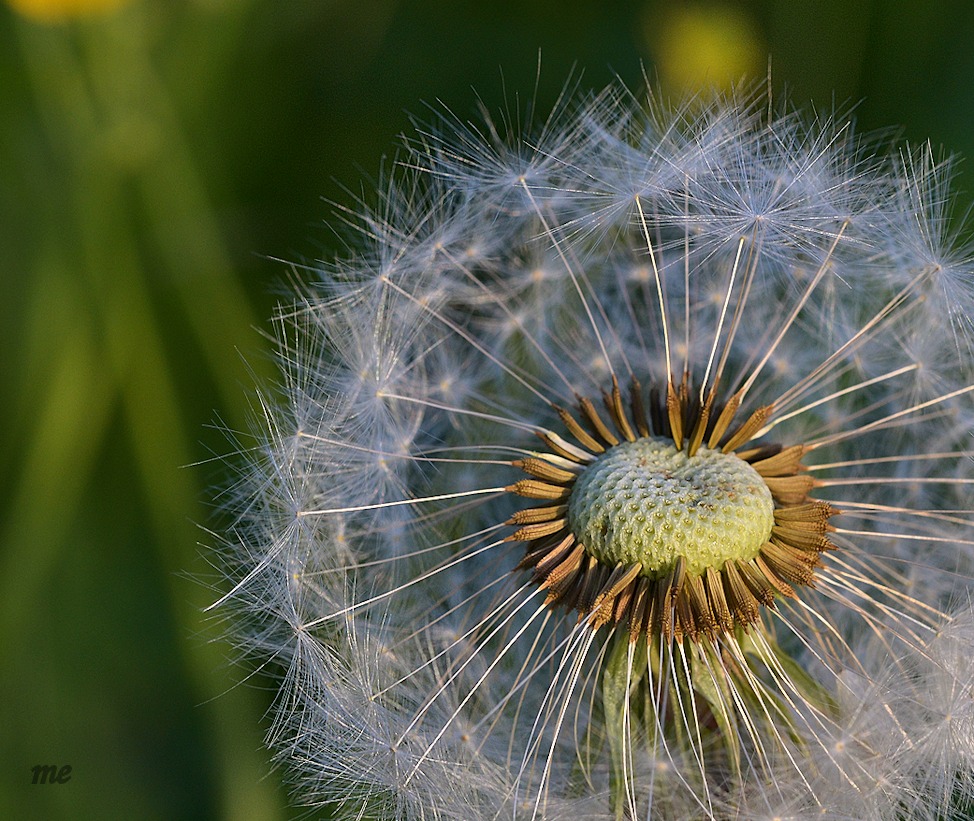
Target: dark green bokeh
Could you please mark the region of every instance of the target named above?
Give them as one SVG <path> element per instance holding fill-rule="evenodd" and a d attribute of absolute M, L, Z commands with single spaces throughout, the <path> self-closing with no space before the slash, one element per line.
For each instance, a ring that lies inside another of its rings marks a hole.
<path fill-rule="evenodd" d="M 321 0 L 136 0 L 118 13 L 51 27 L 32 22 L 0 5 L 0 343 L 3 353 L 0 495 L 0 818 L 296 818 L 259 742 L 271 696 L 268 679 L 248 677 L 201 609 L 216 595 L 186 576 L 209 573 L 196 544 L 215 542 L 197 525 L 213 522 L 206 489 L 230 473 L 210 456 L 229 447 L 207 424 L 218 415 L 234 429 L 246 426 L 248 373 L 238 349 L 260 376 L 272 373 L 260 334 L 289 270 L 271 258 L 304 261 L 329 254 L 338 245 L 323 198 L 344 202 L 396 152 L 396 135 L 440 100 L 462 119 L 476 115 L 477 95 L 490 111 L 552 105 L 570 73 L 583 87 L 599 88 L 616 75 L 636 86 L 643 72 L 666 79 L 673 68 L 655 64 L 672 15 L 688 8 L 676 2 L 325 2 Z M 753 32 L 761 65 L 771 54 L 775 88 L 827 112 L 854 103 L 863 130 L 899 125 L 902 136 L 974 156 L 974 9 L 966 2 L 767 1 L 692 5 L 702 15 L 731 11 Z M 48 763 L 74 767 L 67 785 L 31 786 L 31 767 Z"/>

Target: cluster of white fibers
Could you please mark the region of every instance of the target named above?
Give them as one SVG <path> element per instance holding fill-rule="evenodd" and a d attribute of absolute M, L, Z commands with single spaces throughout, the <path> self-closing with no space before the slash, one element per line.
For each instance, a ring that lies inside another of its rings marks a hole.
<path fill-rule="evenodd" d="M 354 215 L 350 255 L 314 269 L 297 300 L 277 317 L 282 388 L 262 394 L 259 446 L 240 449 L 248 463 L 233 494 L 236 521 L 224 544 L 234 618 L 243 646 L 284 670 L 269 741 L 297 778 L 296 799 L 348 818 L 442 819 L 968 818 L 974 804 L 974 635 L 969 600 L 974 582 L 971 433 L 974 422 L 974 268 L 947 228 L 947 168 L 927 148 L 879 154 L 842 118 L 807 119 L 749 95 L 671 106 L 614 87 L 582 100 L 567 99 L 540 125 L 468 124 L 445 115 L 435 128 L 416 132 L 374 206 Z"/>

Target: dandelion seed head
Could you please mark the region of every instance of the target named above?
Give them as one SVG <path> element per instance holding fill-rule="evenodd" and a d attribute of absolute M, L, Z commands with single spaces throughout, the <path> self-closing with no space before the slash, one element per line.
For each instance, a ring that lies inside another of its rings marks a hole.
<path fill-rule="evenodd" d="M 525 122 L 469 122 L 446 112 L 433 127 L 420 126 L 375 199 L 340 215 L 351 227 L 346 256 L 319 266 L 277 320 L 282 401 L 260 394 L 257 447 L 239 448 L 250 463 L 227 498 L 236 518 L 223 547 L 229 584 L 221 602 L 237 607 L 241 647 L 283 669 L 281 689 L 268 741 L 295 775 L 297 800 L 332 806 L 343 817 L 570 819 L 957 818 L 974 796 L 972 617 L 956 602 L 970 599 L 974 570 L 971 315 L 971 258 L 947 220 L 949 168 L 924 150 L 890 154 L 861 136 L 844 115 L 813 119 L 745 92 L 670 106 L 617 85 L 589 97 L 569 89 L 550 116 Z"/>

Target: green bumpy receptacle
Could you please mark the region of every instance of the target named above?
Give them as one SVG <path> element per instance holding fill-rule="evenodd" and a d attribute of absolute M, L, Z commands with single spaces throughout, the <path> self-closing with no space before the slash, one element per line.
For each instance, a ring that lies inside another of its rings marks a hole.
<path fill-rule="evenodd" d="M 701 446 L 692 457 L 675 447 L 672 441 L 647 437 L 613 447 L 588 466 L 575 481 L 568 504 L 568 518 L 573 534 L 589 553 L 608 566 L 642 564 L 644 575 L 654 579 L 670 571 L 679 556 L 685 557 L 687 573 L 701 576 L 709 566 L 719 570 L 727 560 L 749 560 L 756 556 L 769 537 L 774 520 L 772 495 L 759 474 L 739 457 Z"/>

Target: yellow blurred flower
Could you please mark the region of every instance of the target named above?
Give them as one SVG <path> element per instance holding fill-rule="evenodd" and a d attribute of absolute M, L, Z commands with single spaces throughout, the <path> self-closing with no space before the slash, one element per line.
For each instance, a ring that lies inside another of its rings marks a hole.
<path fill-rule="evenodd" d="M 767 52 L 747 12 L 736 6 L 724 3 L 693 3 L 670 8 L 660 15 L 646 15 L 644 31 L 663 87 L 676 91 L 694 91 L 706 88 L 728 88 L 745 78 L 759 77 L 766 65 Z"/>
<path fill-rule="evenodd" d="M 131 0 L 6 0 L 9 6 L 26 17 L 39 22 L 52 23 L 61 22 L 69 19 L 113 11 L 128 4 Z"/>

